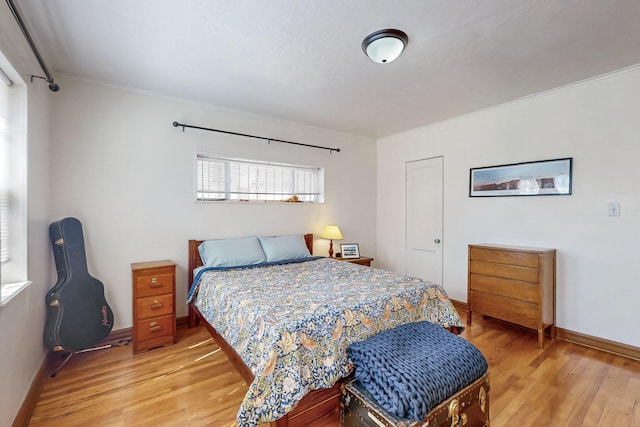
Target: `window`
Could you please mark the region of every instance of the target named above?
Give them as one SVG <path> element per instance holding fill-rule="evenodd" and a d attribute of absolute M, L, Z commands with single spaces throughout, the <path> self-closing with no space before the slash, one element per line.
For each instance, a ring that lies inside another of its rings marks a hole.
<path fill-rule="evenodd" d="M 196 200 L 201 201 L 292 201 L 312 203 L 324 203 L 323 169 L 318 167 L 300 166 L 245 160 L 221 158 L 198 154 L 196 161 Z"/>
<path fill-rule="evenodd" d="M 26 143 L 26 88 L 15 71 L 9 65 L 5 58 L 0 54 L 0 128 L 0 306 L 4 305 L 30 283 L 26 280 L 27 274 L 27 242 L 26 177 L 26 160 L 27 156 Z"/>
<path fill-rule="evenodd" d="M 8 219 L 9 209 L 9 183 L 10 175 L 9 148 L 8 143 L 9 139 L 8 132 L 8 88 L 4 85 L 0 84 L 0 266 L 9 261 L 9 251 L 8 247 L 9 231 L 9 223 Z"/>

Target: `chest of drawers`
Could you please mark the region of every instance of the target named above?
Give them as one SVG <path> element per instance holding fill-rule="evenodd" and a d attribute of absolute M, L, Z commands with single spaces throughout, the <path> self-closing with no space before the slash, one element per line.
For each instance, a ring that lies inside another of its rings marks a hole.
<path fill-rule="evenodd" d="M 483 245 L 469 245 L 468 268 L 468 302 L 469 312 L 467 321 L 470 325 L 472 321 L 472 313 L 478 313 L 537 330 L 539 346 L 543 349 L 544 341 L 544 331 L 549 327 L 551 337 L 555 339 L 555 285 L 556 249 L 481 244 Z"/>
<path fill-rule="evenodd" d="M 175 286 L 175 263 L 168 260 L 136 263 L 131 263 L 133 292 L 133 352 L 138 353 L 156 347 L 173 344 L 176 342 Z"/>

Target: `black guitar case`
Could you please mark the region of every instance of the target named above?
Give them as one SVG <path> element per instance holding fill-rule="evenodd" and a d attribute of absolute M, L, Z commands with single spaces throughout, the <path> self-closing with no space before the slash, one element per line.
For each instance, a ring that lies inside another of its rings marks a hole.
<path fill-rule="evenodd" d="M 46 323 L 44 331 L 44 342 L 50 350 L 57 351 L 72 352 L 89 348 L 104 340 L 109 334 L 113 326 L 114 315 L 105 298 L 103 284 L 88 273 L 85 252 L 82 225 L 78 219 L 69 217 L 52 223 L 48 229 L 58 276 L 57 282 L 46 295 Z"/>

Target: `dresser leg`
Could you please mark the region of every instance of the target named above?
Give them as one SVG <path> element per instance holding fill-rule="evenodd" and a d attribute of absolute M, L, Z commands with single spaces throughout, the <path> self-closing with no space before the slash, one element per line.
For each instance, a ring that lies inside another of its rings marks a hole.
<path fill-rule="evenodd" d="M 540 349 L 544 349 L 544 329 L 540 329 L 539 331 L 538 329 L 538 340 Z"/>

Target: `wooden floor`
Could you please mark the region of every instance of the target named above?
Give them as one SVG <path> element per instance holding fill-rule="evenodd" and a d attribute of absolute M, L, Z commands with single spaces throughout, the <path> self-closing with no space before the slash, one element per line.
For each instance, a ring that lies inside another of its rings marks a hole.
<path fill-rule="evenodd" d="M 30 426 L 234 426 L 236 411 L 247 387 L 203 327 L 192 329 L 178 328 L 178 344 L 134 356 L 129 346 L 75 355 L 55 378 L 48 379 L 31 419 Z M 474 316 L 473 325 L 462 334 L 482 351 L 490 365 L 490 404 L 491 426 L 640 426 L 640 362 L 562 341 L 547 341 L 544 351 L 538 348 L 536 334 L 501 322 Z M 334 427 L 340 425 L 338 419 L 323 422 L 321 426 Z"/>

